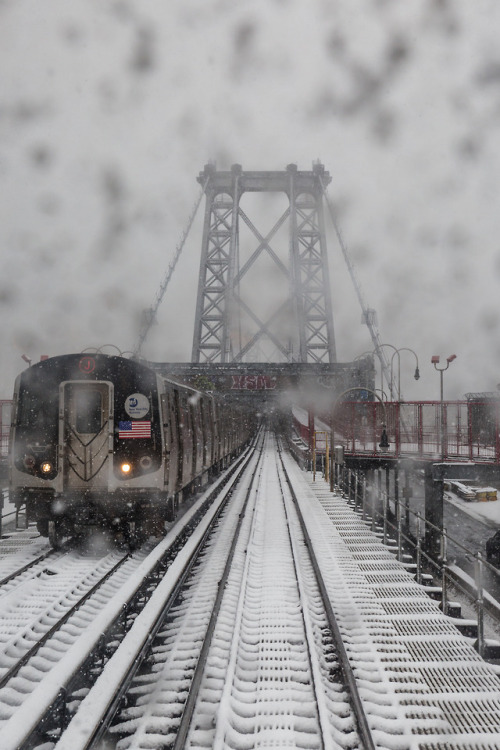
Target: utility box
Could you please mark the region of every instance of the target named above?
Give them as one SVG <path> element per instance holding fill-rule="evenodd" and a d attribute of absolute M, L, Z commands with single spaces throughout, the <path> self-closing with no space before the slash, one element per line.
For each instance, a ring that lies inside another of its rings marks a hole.
<path fill-rule="evenodd" d="M 342 446 L 335 446 L 334 453 L 335 463 L 339 465 L 343 465 L 344 463 L 344 447 Z"/>

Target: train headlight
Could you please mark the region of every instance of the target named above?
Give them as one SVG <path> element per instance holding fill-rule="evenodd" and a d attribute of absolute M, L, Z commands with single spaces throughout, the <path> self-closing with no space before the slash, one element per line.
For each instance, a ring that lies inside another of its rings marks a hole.
<path fill-rule="evenodd" d="M 120 468 L 122 472 L 124 475 L 128 475 L 130 473 L 131 469 L 132 468 L 130 463 L 126 462 L 125 462 L 123 463 L 122 463 Z"/>
<path fill-rule="evenodd" d="M 52 464 L 49 462 L 42 462 L 41 467 L 41 469 L 42 473 L 47 474 L 51 472 L 53 467 L 52 468 Z"/>

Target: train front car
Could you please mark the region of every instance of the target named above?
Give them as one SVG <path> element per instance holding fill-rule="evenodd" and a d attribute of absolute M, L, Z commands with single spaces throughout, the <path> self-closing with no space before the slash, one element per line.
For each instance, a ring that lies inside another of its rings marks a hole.
<path fill-rule="evenodd" d="M 157 377 L 153 371 L 137 362 L 116 356 L 76 354 L 50 358 L 25 370 L 16 380 L 11 438 L 11 496 L 18 506 L 25 504 L 29 521 L 36 521 L 38 529 L 56 547 L 66 537 L 93 526 L 111 528 L 131 542 L 136 533 L 150 534 L 162 520 L 164 469 Z"/>

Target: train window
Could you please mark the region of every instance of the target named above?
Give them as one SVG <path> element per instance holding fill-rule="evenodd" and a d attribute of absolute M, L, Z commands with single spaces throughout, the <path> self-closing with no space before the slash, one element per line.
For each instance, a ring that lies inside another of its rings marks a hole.
<path fill-rule="evenodd" d="M 78 390 L 75 394 L 75 428 L 78 433 L 83 434 L 91 434 L 99 432 L 102 426 L 102 395 L 98 390 Z"/>
<path fill-rule="evenodd" d="M 21 390 L 18 403 L 17 424 L 19 426 L 26 427 L 43 432 L 57 430 L 58 418 L 58 395 L 57 391 L 53 392 L 47 389 L 45 393 L 40 389 L 32 388 L 29 390 L 25 388 Z"/>

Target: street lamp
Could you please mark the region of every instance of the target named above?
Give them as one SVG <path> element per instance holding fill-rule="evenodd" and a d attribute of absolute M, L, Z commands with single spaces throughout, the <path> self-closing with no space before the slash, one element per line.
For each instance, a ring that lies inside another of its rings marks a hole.
<path fill-rule="evenodd" d="M 383 388 L 383 373 L 384 369 L 383 362 L 383 358 L 381 352 L 382 348 L 388 347 L 394 350 L 395 354 L 397 352 L 397 348 L 390 344 L 385 343 L 381 343 L 376 347 L 374 351 L 379 358 L 381 365 L 381 388 Z M 393 384 L 392 371 L 391 373 L 390 382 L 388 383 L 390 392 L 391 402 L 393 399 Z M 386 378 L 387 380 L 387 373 Z"/>
<path fill-rule="evenodd" d="M 384 364 L 382 353 L 383 347 L 388 347 L 392 349 L 396 352 L 396 347 L 390 344 L 382 343 L 377 345 L 375 349 L 370 352 L 365 352 L 355 358 L 356 360 L 364 356 L 369 355 L 373 357 L 375 353 L 379 359 L 381 367 L 381 389 L 383 389 L 384 381 L 384 370 L 386 366 L 388 369 L 388 364 Z M 387 373 L 385 373 L 388 383 L 390 392 L 391 402 L 393 399 L 393 389 L 392 374 L 391 376 L 390 383 Z"/>
<path fill-rule="evenodd" d="M 440 427 L 441 449 L 441 457 L 444 462 L 445 456 L 445 444 L 444 421 L 444 404 L 443 381 L 443 373 L 448 369 L 451 362 L 455 359 L 457 355 L 453 354 L 446 358 L 446 366 L 442 367 L 438 367 L 440 360 L 440 356 L 436 355 L 432 356 L 431 361 L 435 368 L 440 374 Z"/>
<path fill-rule="evenodd" d="M 416 361 L 416 366 L 414 374 L 414 379 L 419 380 L 420 376 L 418 358 L 417 354 L 411 349 L 406 347 L 401 347 L 403 348 L 396 349 L 391 358 L 391 383 L 393 378 L 393 361 L 395 356 L 397 355 L 398 361 L 398 400 L 401 400 L 401 375 L 400 356 L 400 352 L 404 351 L 408 351 L 412 353 L 415 357 Z"/>
<path fill-rule="evenodd" d="M 381 366 L 381 389 L 383 389 L 384 366 L 382 359 L 382 350 L 386 347 L 392 348 L 393 352 L 390 364 L 390 381 L 386 373 L 386 379 L 388 380 L 391 402 L 394 397 L 393 360 L 396 355 L 398 356 L 398 388 L 397 392 L 398 400 L 401 400 L 401 389 L 400 382 L 401 378 L 400 361 L 400 352 L 405 351 L 411 352 L 416 357 L 416 366 L 414 376 L 415 380 L 419 380 L 420 376 L 418 358 L 415 352 L 411 349 L 406 347 L 398 348 L 390 344 L 384 343 L 380 343 L 375 349 L 370 352 L 365 352 L 355 358 L 356 360 L 368 355 L 372 356 L 377 353 Z"/>

